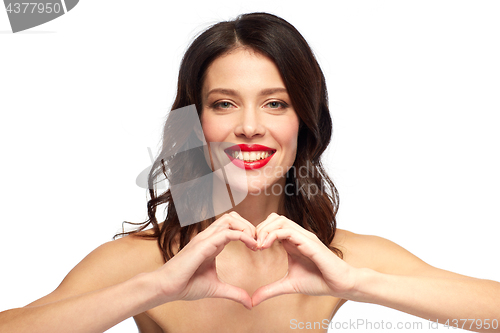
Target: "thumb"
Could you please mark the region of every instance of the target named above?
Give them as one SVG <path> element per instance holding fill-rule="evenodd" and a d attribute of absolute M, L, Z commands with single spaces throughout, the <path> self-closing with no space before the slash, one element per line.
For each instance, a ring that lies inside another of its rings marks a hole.
<path fill-rule="evenodd" d="M 240 303 L 248 309 L 250 310 L 252 307 L 252 301 L 248 293 L 244 289 L 237 287 L 231 285 L 224 282 L 222 282 L 218 285 L 217 289 L 212 297 L 219 298 L 224 298 L 232 300 Z"/>
<path fill-rule="evenodd" d="M 266 300 L 280 295 L 287 294 L 291 294 L 296 293 L 295 289 L 294 289 L 289 280 L 288 275 L 279 280 L 267 285 L 260 287 L 253 293 L 252 298 L 252 306 L 254 307 Z"/>

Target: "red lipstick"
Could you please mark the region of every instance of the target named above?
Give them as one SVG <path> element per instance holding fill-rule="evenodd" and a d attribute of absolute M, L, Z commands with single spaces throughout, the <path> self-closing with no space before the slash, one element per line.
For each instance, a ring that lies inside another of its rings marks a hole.
<path fill-rule="evenodd" d="M 276 151 L 276 149 L 261 145 L 257 144 L 238 144 L 227 148 L 224 150 L 230 159 L 233 164 L 245 170 L 261 168 L 267 164 L 273 156 Z M 233 153 L 236 151 L 241 151 L 240 154 L 244 152 L 261 151 L 268 152 L 271 154 L 263 159 L 257 160 L 252 162 L 248 162 L 238 158 L 233 157 Z"/>

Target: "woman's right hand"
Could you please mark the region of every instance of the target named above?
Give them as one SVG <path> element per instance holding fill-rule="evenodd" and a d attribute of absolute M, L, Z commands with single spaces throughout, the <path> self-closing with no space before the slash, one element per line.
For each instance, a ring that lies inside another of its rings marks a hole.
<path fill-rule="evenodd" d="M 241 241 L 249 248 L 255 251 L 257 247 L 257 242 L 255 238 L 255 227 L 248 221 L 235 212 L 231 212 L 222 216 L 201 232 L 191 239 L 187 245 L 157 271 L 162 279 L 160 283 L 162 292 L 172 301 L 177 300 L 195 300 L 205 298 L 224 298 L 233 300 L 242 304 L 249 309 L 253 308 L 251 298 L 245 290 L 226 283 L 219 279 L 216 270 L 215 258 L 230 241 Z"/>

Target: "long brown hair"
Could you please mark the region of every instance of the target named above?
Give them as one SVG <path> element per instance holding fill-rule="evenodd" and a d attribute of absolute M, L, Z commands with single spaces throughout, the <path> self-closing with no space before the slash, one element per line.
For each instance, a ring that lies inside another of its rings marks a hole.
<path fill-rule="evenodd" d="M 338 256 L 342 258 L 342 251 L 330 245 L 336 232 L 336 216 L 339 204 L 339 198 L 337 190 L 325 171 L 320 160 L 322 154 L 330 142 L 332 133 L 332 122 L 328 107 L 327 91 L 324 76 L 309 46 L 300 33 L 284 19 L 268 13 L 251 13 L 238 16 L 235 20 L 217 23 L 200 34 L 192 43 L 184 55 L 179 72 L 177 94 L 171 111 L 194 104 L 199 116 L 202 109 L 201 98 L 201 91 L 206 70 L 213 60 L 238 46 L 248 47 L 272 59 L 278 68 L 287 89 L 293 106 L 300 119 L 297 154 L 294 164 L 286 176 L 287 189 L 292 187 L 293 195 L 284 195 L 285 216 L 313 233 Z M 170 189 L 160 194 L 153 186 L 162 175 L 168 180 L 175 171 L 172 161 L 167 159 L 176 143 L 171 133 L 173 127 L 166 124 L 163 134 L 163 144 L 161 152 L 154 162 L 148 179 L 150 199 L 147 204 L 148 219 L 141 223 L 123 222 L 140 226 L 137 230 L 119 233 L 115 237 L 128 234 L 136 234 L 152 225 L 152 233 L 138 235 L 156 239 L 166 262 L 174 256 L 175 236 L 179 234 L 179 251 L 188 243 L 193 235 L 202 231 L 216 219 L 209 218 L 201 222 L 181 227 Z M 166 203 L 166 216 L 160 228 L 156 215 L 157 207 Z M 186 157 L 182 164 L 183 168 L 190 167 Z M 320 189 L 312 194 L 311 188 Z M 202 175 L 208 170 L 200 170 Z"/>

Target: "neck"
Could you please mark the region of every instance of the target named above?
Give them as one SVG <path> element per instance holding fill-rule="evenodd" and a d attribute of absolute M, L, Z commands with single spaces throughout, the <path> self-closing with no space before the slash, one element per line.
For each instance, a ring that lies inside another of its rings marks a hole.
<path fill-rule="evenodd" d="M 283 210 L 280 206 L 280 196 L 267 195 L 263 194 L 255 195 L 249 194 L 241 203 L 237 205 L 229 211 L 234 211 L 254 225 L 255 227 L 265 220 L 272 212 L 280 214 Z"/>
<path fill-rule="evenodd" d="M 272 193 L 270 185 L 267 189 L 260 189 L 259 191 L 249 192 L 241 202 L 237 201 L 238 193 L 234 192 L 234 188 L 232 192 L 228 185 L 219 181 L 213 181 L 213 202 L 214 212 L 218 213 L 215 218 L 217 219 L 226 213 L 234 211 L 254 225 L 255 227 L 262 222 L 272 213 L 283 214 L 284 212 L 284 193 L 276 194 Z M 279 180 L 281 188 L 283 188 L 285 181 L 285 177 Z M 230 199 L 231 207 L 227 207 Z M 226 193 L 229 193 L 229 198 L 227 198 Z"/>
<path fill-rule="evenodd" d="M 221 212 L 215 218 L 217 219 L 226 213 L 233 211 L 237 212 L 241 216 L 256 227 L 268 217 L 271 213 L 284 214 L 283 199 L 283 192 L 278 195 L 273 194 L 269 186 L 266 190 L 262 189 L 256 193 L 248 193 L 244 199 L 239 203 L 235 205 L 230 209 L 225 211 L 224 208 L 223 200 L 227 203 L 228 199 L 223 194 L 230 192 L 227 185 L 225 183 L 214 181 L 213 186 L 213 196 L 214 212 Z M 282 255 L 283 249 L 280 242 L 274 242 L 270 249 L 260 252 L 261 251 L 254 252 L 249 249 L 241 242 L 231 242 L 226 245 L 225 249 L 233 253 L 237 253 L 253 260 L 261 260 L 264 258 L 276 257 L 276 255 Z M 281 186 L 285 184 L 285 177 L 279 180 Z M 233 197 L 237 197 L 236 193 Z M 232 200 L 233 204 L 236 201 Z"/>

